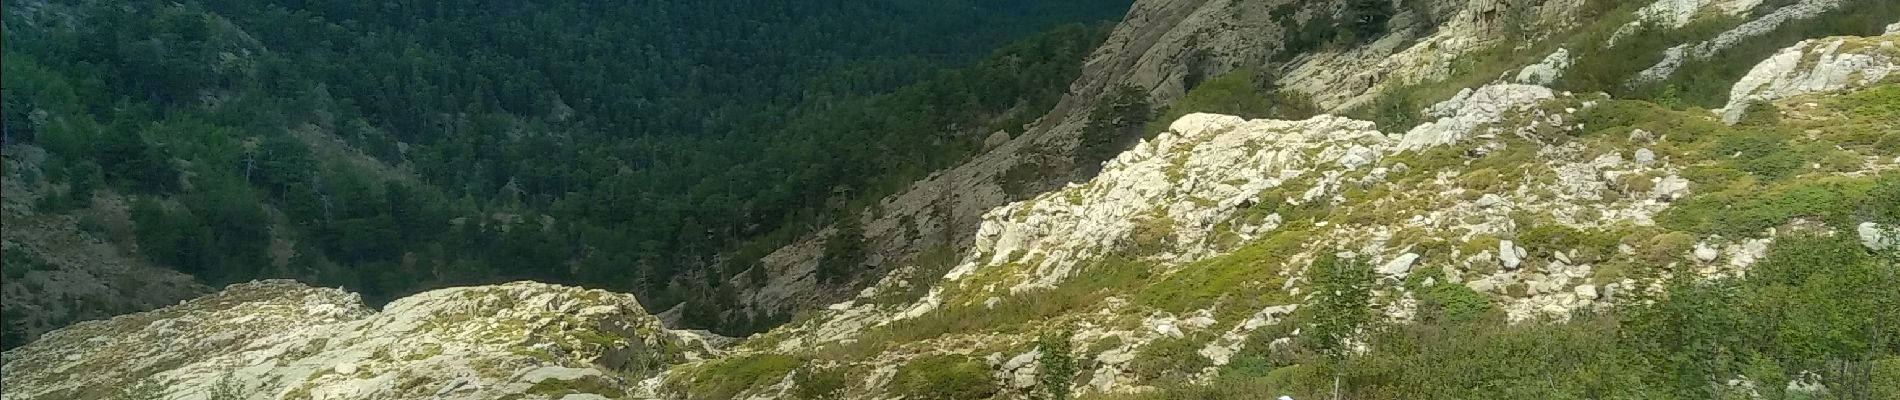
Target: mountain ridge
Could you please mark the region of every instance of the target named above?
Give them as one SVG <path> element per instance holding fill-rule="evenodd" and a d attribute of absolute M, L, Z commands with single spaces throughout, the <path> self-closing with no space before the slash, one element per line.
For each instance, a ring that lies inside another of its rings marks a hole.
<path fill-rule="evenodd" d="M 1637 72 L 1649 61 L 1602 58 L 1635 48 L 1664 61 L 1670 49 L 1708 39 L 1669 31 L 1704 23 L 1711 38 L 1782 12 L 1745 2 L 1661 2 L 1639 8 L 1626 4 L 1599 21 L 1571 21 L 1587 2 L 1546 2 L 1528 10 L 1545 40 L 1515 45 L 1491 30 L 1496 2 L 1466 2 L 1438 31 L 1405 31 L 1291 58 L 1281 89 L 1304 92 L 1325 113 L 1303 118 L 1244 117 L 1182 110 L 1157 131 L 1146 132 L 1089 178 L 984 209 L 972 224 L 918 224 L 970 230 L 968 245 L 937 252 L 883 248 L 883 260 L 912 258 L 846 300 L 728 346 L 694 345 L 696 357 L 653 344 L 654 369 L 581 357 L 544 359 L 491 347 L 493 360 L 594 371 L 482 376 L 497 384 L 459 389 L 438 379 L 417 383 L 469 397 L 511 392 L 523 399 L 662 398 L 698 399 L 1071 398 L 1112 399 L 1255 398 L 1267 392 L 1314 399 L 1344 390 L 1348 398 L 1706 398 L 1900 394 L 1900 353 L 1881 337 L 1882 321 L 1900 320 L 1894 228 L 1900 227 L 1900 83 L 1891 78 L 1900 60 L 1900 14 L 1875 2 L 1842 2 L 1835 9 L 1887 18 L 1864 36 L 1823 35 L 1771 46 L 1743 40 L 1736 51 L 1765 55 L 1734 72 L 1718 108 L 1702 108 L 1700 75 L 1671 75 L 1655 93 L 1616 77 L 1606 93 L 1554 89 L 1594 85 L 1605 71 Z M 913 185 L 968 199 L 957 207 L 1004 200 L 999 177 L 1031 146 L 1077 146 L 1118 99 L 1108 88 L 1133 85 L 1143 100 L 1203 108 L 1208 102 L 1285 100 L 1246 89 L 1239 97 L 1208 94 L 1255 78 L 1220 72 L 1175 96 L 1086 72 L 1074 108 L 1049 114 L 1061 123 L 1010 138 L 976 160 Z M 354 398 L 368 392 L 422 398 L 392 381 L 405 361 L 399 357 L 374 370 L 325 362 L 313 368 L 370 372 L 301 377 L 331 391 L 297 392 L 294 382 L 246 382 L 244 398 Z M 44 395 L 64 381 L 22 371 L 16 360 L 55 360 L 67 348 L 83 360 L 111 359 L 79 334 L 59 334 L 7 354 L 6 383 Z M 636 326 L 660 326 L 626 295 L 528 283 L 445 290 L 441 293 L 503 290 L 492 299 L 537 298 L 536 292 L 575 293 L 583 310 L 602 296 Z M 704 336 L 655 328 L 596 340 L 580 328 L 575 355 L 630 343 L 677 343 Z M 867 240 L 895 241 L 912 210 L 861 216 Z M 200 398 L 221 383 L 208 374 L 194 372 L 158 398 Z M 813 238 L 771 256 L 810 266 L 829 248 Z M 1138 2 L 1135 10 L 1231 10 L 1228 2 Z M 1780 22 L 1804 31 L 1838 14 L 1821 13 Z M 136 327 L 139 314 L 76 328 Z M 447 342 L 476 338 L 493 324 L 476 324 L 469 335 L 424 336 Z M 1642 18 L 1664 18 L 1671 28 L 1623 29 Z M 447 299 L 436 310 L 482 307 L 490 302 Z M 144 372 L 128 371 L 99 376 L 125 384 Z M 580 373 L 586 385 L 539 383 Z M 1175 65 L 1153 75 L 1185 78 L 1190 69 Z M 524 318 L 564 318 L 530 305 Z M 320 290 L 270 282 L 232 286 Z M 1142 49 L 1134 71 L 1155 53 L 1193 51 Z M 218 328 L 178 340 L 218 338 Z M 1771 30 L 1750 38 L 1780 38 L 1787 32 Z M 1683 72 L 1709 68 L 1684 60 Z M 239 371 L 281 369 L 253 363 Z"/>

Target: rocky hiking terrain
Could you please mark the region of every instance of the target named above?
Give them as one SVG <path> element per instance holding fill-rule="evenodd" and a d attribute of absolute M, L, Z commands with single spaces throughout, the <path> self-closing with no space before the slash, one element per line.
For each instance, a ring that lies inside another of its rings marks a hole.
<path fill-rule="evenodd" d="M 1086 179 L 1023 197 L 1003 193 L 1000 177 L 1014 165 L 1039 162 L 1038 148 L 1071 146 L 1115 86 L 1134 86 L 1158 105 L 1198 98 L 1183 77 L 1236 71 L 1293 48 L 1296 27 L 1333 3 L 1139 1 L 1059 106 L 1028 134 L 1008 139 L 974 161 L 919 182 L 863 219 L 873 261 L 892 268 L 857 294 L 817 295 L 805 274 L 783 273 L 750 300 L 760 305 L 846 298 L 774 330 L 737 341 L 665 328 L 627 295 L 526 282 L 430 291 L 372 310 L 346 292 L 277 281 L 246 283 L 171 307 L 71 326 L 4 355 L 5 399 L 113 398 L 222 399 L 486 398 L 543 399 L 648 398 L 721 399 L 1243 398 L 1268 389 L 1317 399 L 1348 373 L 1319 369 L 1353 356 L 1385 361 L 1394 341 L 1368 328 L 1329 331 L 1341 310 L 1363 310 L 1390 327 L 1496 319 L 1482 331 L 1527 330 L 1534 339 L 1476 348 L 1426 365 L 1516 377 L 1463 362 L 1490 352 L 1557 347 L 1560 354 L 1604 352 L 1588 336 L 1545 326 L 1584 326 L 1614 312 L 1659 313 L 1642 307 L 1701 292 L 1682 282 L 1777 279 L 1859 289 L 1842 296 L 1873 306 L 1808 322 L 1868 329 L 1856 316 L 1891 314 L 1894 274 L 1833 269 L 1896 250 L 1900 202 L 1900 11 L 1873 1 L 1665 1 L 1604 9 L 1594 2 L 1406 2 L 1387 35 L 1278 58 L 1276 84 L 1329 112 L 1302 118 L 1245 117 L 1183 110 Z M 1686 385 L 1744 398 L 1782 398 L 1838 392 L 1881 398 L 1900 377 L 1900 360 L 1874 342 L 1866 356 L 1774 372 L 1756 365 L 1711 371 Z M 1613 380 L 1700 368 L 1694 363 L 1628 370 L 1570 359 L 1597 369 L 1558 385 L 1537 374 L 1470 385 L 1449 398 L 1564 398 L 1586 390 L 1606 397 L 1655 398 L 1654 382 Z M 1824 29 L 1802 24 L 1838 17 L 1842 11 L 1883 18 L 1872 30 L 1806 36 L 1757 50 L 1760 42 Z M 766 257 L 767 268 L 809 269 L 823 254 L 816 236 Z M 1352 374 L 1353 399 L 1428 393 L 1424 381 L 1378 393 L 1376 379 Z M 1789 262 L 1864 281 L 1797 280 Z M 1376 377 L 1423 369 L 1368 361 L 1355 369 Z M 1349 291 L 1333 286 L 1349 265 L 1362 267 L 1368 280 Z M 1732 71 L 1711 66 L 1738 52 L 1757 55 Z M 1684 306 L 1698 316 L 1753 298 Z M 1816 242 L 1841 243 L 1822 256 L 1788 250 Z M 1831 377 L 1864 360 L 1866 382 Z M 1206 64 L 1178 62 L 1204 48 Z M 1727 73 L 1734 77 L 1717 85 L 1697 80 Z M 1336 348 L 1309 349 L 1332 337 Z"/>
<path fill-rule="evenodd" d="M 608 393 L 629 387 L 626 377 L 714 354 L 707 338 L 694 333 L 666 330 L 628 295 L 527 282 L 431 291 L 392 302 L 379 311 L 367 308 L 356 294 L 284 281 L 261 281 L 233 285 L 215 294 L 154 311 L 83 323 L 58 331 L 6 355 L 7 398 L 111 398 L 123 390 L 156 390 L 165 398 L 217 398 L 224 393 L 238 393 L 240 398 L 307 399 L 346 398 L 558 398 L 575 393 Z"/>

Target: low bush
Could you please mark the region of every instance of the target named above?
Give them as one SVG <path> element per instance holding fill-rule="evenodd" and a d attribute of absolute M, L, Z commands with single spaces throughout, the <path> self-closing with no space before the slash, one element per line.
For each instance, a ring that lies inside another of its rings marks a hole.
<path fill-rule="evenodd" d="M 999 391 L 988 365 L 979 360 L 960 355 L 929 355 L 914 359 L 899 367 L 891 383 L 892 391 L 907 399 L 924 400 L 972 400 L 989 398 Z"/>
<path fill-rule="evenodd" d="M 767 385 L 780 379 L 805 362 L 793 357 L 775 354 L 755 354 L 741 357 L 722 360 L 707 364 L 689 374 L 685 383 L 687 398 L 694 400 L 723 400 L 732 399 L 747 389 Z"/>
<path fill-rule="evenodd" d="M 1198 353 L 1214 336 L 1205 332 L 1198 332 L 1180 337 L 1161 337 L 1140 348 L 1134 359 L 1127 364 L 1126 371 L 1145 382 L 1162 383 L 1177 383 L 1186 381 L 1206 368 L 1212 366 L 1212 361 Z"/>
<path fill-rule="evenodd" d="M 810 400 L 831 399 L 837 397 L 837 392 L 843 389 L 847 383 L 846 371 L 842 368 L 824 368 L 807 366 L 798 370 L 793 374 L 794 384 L 793 395 L 799 399 Z"/>

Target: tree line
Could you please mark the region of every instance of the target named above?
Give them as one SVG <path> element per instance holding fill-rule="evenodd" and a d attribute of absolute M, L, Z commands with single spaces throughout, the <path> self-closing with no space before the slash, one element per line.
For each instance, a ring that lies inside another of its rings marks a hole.
<path fill-rule="evenodd" d="M 59 188 L 42 200 L 41 211 L 64 212 L 87 207 L 99 188 L 127 194 L 139 255 L 218 284 L 268 277 L 292 277 L 359 290 L 375 301 L 444 285 L 526 278 L 635 292 L 655 310 L 685 301 L 716 311 L 732 300 L 729 279 L 751 267 L 745 262 L 718 262 L 734 248 L 764 249 L 849 214 L 931 170 L 954 164 L 976 150 L 989 131 L 1016 131 L 1055 104 L 1104 30 L 1098 22 L 1119 15 L 1127 1 L 829 1 L 761 4 L 740 1 L 608 3 L 451 0 L 354 3 L 342 2 L 197 0 L 165 4 L 71 0 L 27 8 L 10 3 L 5 19 L 4 111 L 8 145 L 30 144 L 47 150 L 42 177 Z M 696 324 L 740 332 L 767 326 L 774 317 L 698 313 Z M 393 168 L 374 168 L 336 157 L 314 138 L 339 137 L 350 152 Z"/>

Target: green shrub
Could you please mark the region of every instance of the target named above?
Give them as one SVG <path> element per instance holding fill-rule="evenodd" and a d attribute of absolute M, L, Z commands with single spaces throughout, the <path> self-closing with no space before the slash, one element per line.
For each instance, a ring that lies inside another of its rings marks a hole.
<path fill-rule="evenodd" d="M 837 231 L 824 243 L 824 255 L 820 262 L 816 275 L 821 282 L 829 283 L 844 282 L 857 277 L 864 269 L 865 254 L 863 233 L 855 217 L 847 217 L 837 225 Z"/>
<path fill-rule="evenodd" d="M 1900 398 L 1900 357 L 1891 357 L 1873 362 L 1869 372 L 1869 398 L 1878 399 L 1891 399 Z"/>
<path fill-rule="evenodd" d="M 96 214 L 89 213 L 79 217 L 76 224 L 79 229 L 83 232 L 97 238 L 105 238 L 108 230 L 103 218 Z"/>
<path fill-rule="evenodd" d="M 1489 297 L 1475 291 L 1464 285 L 1440 281 L 1417 294 L 1419 302 L 1417 315 L 1424 321 L 1468 322 L 1477 320 L 1496 310 Z"/>
<path fill-rule="evenodd" d="M 981 361 L 962 355 L 928 355 L 911 360 L 899 368 L 891 383 L 894 393 L 902 395 L 907 399 L 926 400 L 971 400 L 988 398 L 997 393 L 998 387 L 993 378 L 989 367 Z"/>
<path fill-rule="evenodd" d="M 1141 128 L 1154 118 L 1154 113 L 1148 100 L 1147 93 L 1136 87 L 1123 85 L 1115 88 L 1091 112 L 1087 123 L 1084 127 L 1074 157 L 1078 164 L 1087 164 L 1107 160 L 1117 155 L 1142 135 Z"/>
<path fill-rule="evenodd" d="M 1888 121 L 1900 117 L 1900 84 L 1884 84 L 1842 95 L 1835 100 L 1849 106 L 1849 111 L 1856 116 L 1879 118 L 1885 117 Z"/>
<path fill-rule="evenodd" d="M 1032 397 L 1043 400 L 1066 400 L 1070 398 L 1071 386 L 1078 371 L 1073 352 L 1073 345 L 1071 341 L 1072 331 L 1061 330 L 1044 334 L 1037 342 L 1037 348 L 1041 351 L 1037 372 L 1037 381 L 1039 388 Z"/>
<path fill-rule="evenodd" d="M 1890 174 L 1883 177 L 1878 178 L 1874 186 L 1864 197 L 1864 202 L 1855 209 L 1856 213 L 1865 218 L 1884 223 L 1900 223 L 1900 174 Z"/>
<path fill-rule="evenodd" d="M 1781 179 L 1793 175 L 1807 164 L 1812 154 L 1788 142 L 1786 135 L 1770 129 L 1750 129 L 1737 134 L 1722 138 L 1713 149 L 1713 153 L 1727 157 L 1726 162 L 1734 168 L 1769 181 Z"/>
<path fill-rule="evenodd" d="M 616 397 L 625 394 L 625 390 L 616 385 L 607 378 L 596 376 L 571 380 L 557 379 L 545 379 L 531 386 L 525 393 L 542 395 L 552 398 L 560 398 L 570 394 L 596 394 L 610 397 Z"/>
<path fill-rule="evenodd" d="M 1297 56 L 1322 47 L 1333 41 L 1338 35 L 1339 30 L 1334 28 L 1339 22 L 1331 13 L 1316 13 L 1312 18 L 1305 20 L 1296 20 L 1295 16 L 1299 7 L 1294 3 L 1285 3 L 1269 11 L 1269 17 L 1278 25 L 1285 28 L 1285 36 L 1281 42 L 1281 50 L 1274 55 L 1273 61 L 1287 61 Z"/>
<path fill-rule="evenodd" d="M 47 261 L 36 254 L 25 251 L 20 248 L 13 248 L 5 251 L 0 257 L 0 268 L 4 268 L 6 279 L 16 279 L 24 276 L 28 271 L 47 271 L 56 270 L 57 266 Z"/>
<path fill-rule="evenodd" d="M 1370 115 L 1363 115 L 1375 123 L 1379 129 L 1389 132 L 1404 132 L 1424 121 L 1423 108 L 1419 100 L 1415 99 L 1411 88 L 1403 87 L 1398 89 L 1389 90 L 1382 93 L 1367 107 Z"/>
<path fill-rule="evenodd" d="M 1872 188 L 1872 182 L 1864 178 L 1820 178 L 1816 179 L 1794 181 L 1781 185 L 1738 193 L 1707 193 L 1682 202 L 1659 215 L 1658 222 L 1666 228 L 1682 231 L 1724 235 L 1730 237 L 1747 237 L 1759 234 L 1769 228 L 1779 226 L 1794 218 L 1804 218 L 1828 223 L 1833 226 L 1852 226 L 1850 214 L 1869 201 L 1867 195 Z"/>
<path fill-rule="evenodd" d="M 1157 254 L 1173 250 L 1177 237 L 1175 231 L 1175 222 L 1171 217 L 1149 215 L 1141 217 L 1127 239 L 1122 251 L 1125 256 L 1136 257 Z"/>
<path fill-rule="evenodd" d="M 249 397 L 243 390 L 242 384 L 231 373 L 226 373 L 208 390 L 207 397 L 210 400 L 240 400 Z"/>
<path fill-rule="evenodd" d="M 809 367 L 799 369 L 793 376 L 795 386 L 793 390 L 794 396 L 799 399 L 812 400 L 837 398 L 836 393 L 847 385 L 846 369 L 842 368 L 824 368 L 807 366 Z"/>
<path fill-rule="evenodd" d="M 1159 116 L 1148 123 L 1144 131 L 1149 134 L 1161 132 L 1177 119 L 1191 113 L 1211 113 L 1231 115 L 1249 119 L 1268 118 L 1291 120 L 1305 119 L 1317 114 L 1321 111 L 1308 99 L 1294 92 L 1276 89 L 1272 78 L 1255 69 L 1244 68 L 1224 73 L 1194 86 L 1179 100 L 1162 111 Z"/>
<path fill-rule="evenodd" d="M 1575 251 L 1578 255 L 1570 261 L 1580 264 L 1592 264 L 1617 253 L 1619 239 L 1615 233 L 1602 231 L 1581 231 L 1553 221 L 1532 224 L 1518 234 L 1516 244 L 1523 246 L 1530 252 L 1531 256 L 1548 259 L 1554 257 L 1555 253 Z"/>
<path fill-rule="evenodd" d="M 1180 337 L 1164 337 L 1156 339 L 1141 347 L 1133 360 L 1128 363 L 1126 369 L 1129 373 L 1145 382 L 1169 383 L 1186 381 L 1194 375 L 1200 373 L 1203 369 L 1212 365 L 1211 361 L 1197 352 L 1214 338 L 1205 332 L 1198 332 Z"/>
<path fill-rule="evenodd" d="M 747 389 L 774 383 L 805 362 L 790 356 L 775 354 L 753 354 L 745 356 L 716 361 L 705 365 L 688 376 L 687 389 L 688 398 L 696 400 L 724 400 L 733 398 Z"/>
<path fill-rule="evenodd" d="M 1644 260 L 1660 264 L 1667 263 L 1679 259 L 1687 254 L 1693 249 L 1697 239 L 1692 235 L 1682 232 L 1669 232 L 1651 238 L 1642 253 Z"/>
<path fill-rule="evenodd" d="M 1394 2 L 1389 0 L 1349 0 L 1346 5 L 1345 18 L 1351 28 L 1343 33 L 1350 33 L 1350 37 L 1345 41 L 1351 43 L 1370 41 L 1385 33 L 1387 29 L 1387 23 L 1395 12 L 1394 7 Z"/>

